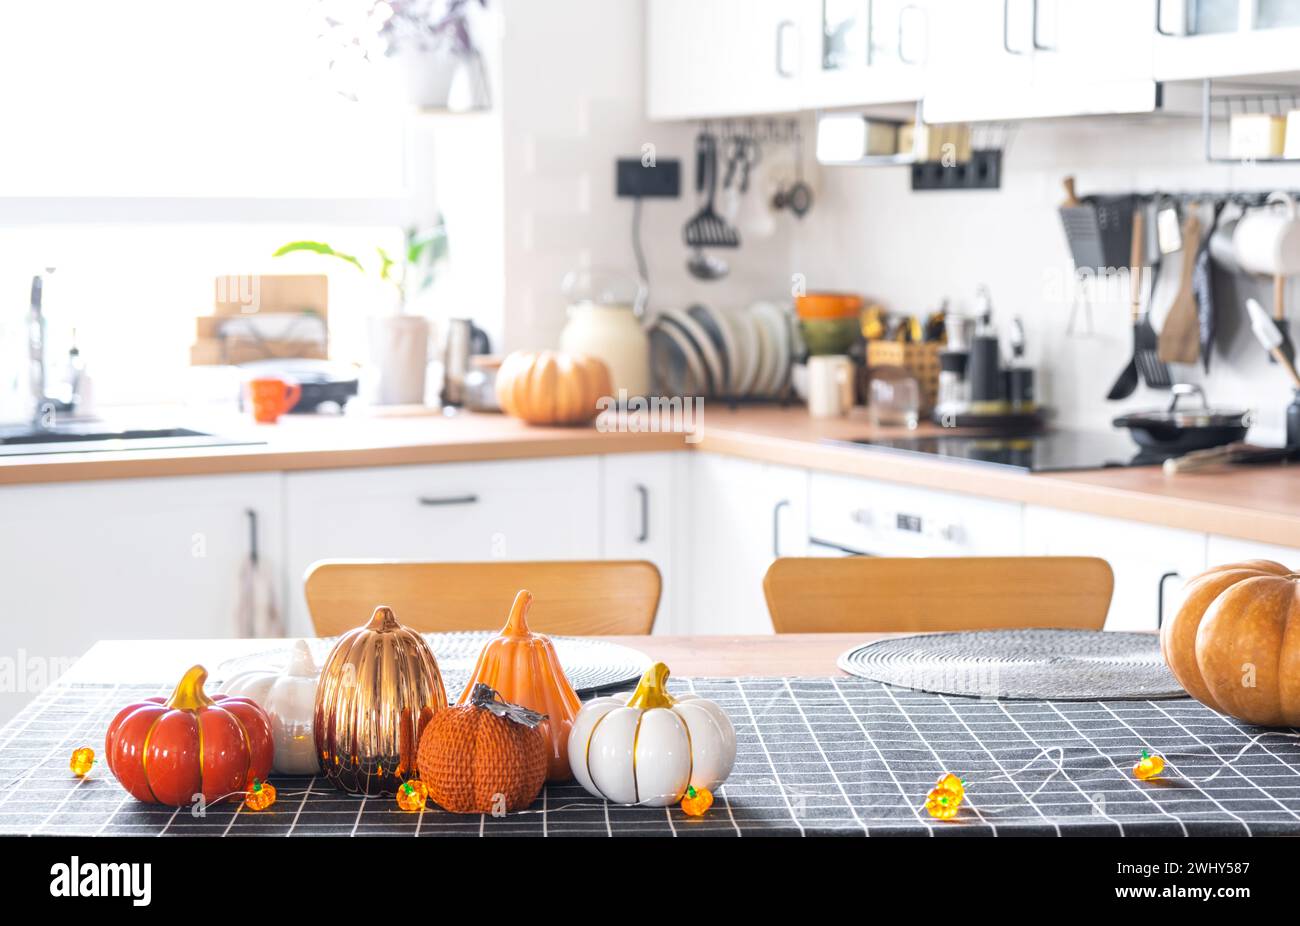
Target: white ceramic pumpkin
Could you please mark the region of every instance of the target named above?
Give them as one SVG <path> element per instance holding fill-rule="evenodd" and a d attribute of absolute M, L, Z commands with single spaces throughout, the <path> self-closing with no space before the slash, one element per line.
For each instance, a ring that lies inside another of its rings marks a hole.
<path fill-rule="evenodd" d="M 605 697 L 586 702 L 576 717 L 569 738 L 569 762 L 575 777 L 589 793 L 615 803 L 663 806 L 678 803 L 689 786 L 713 790 L 728 777 L 735 761 L 736 742 L 734 729 L 725 712 L 714 702 L 692 695 L 670 696 L 665 685 L 670 670 L 661 662 L 647 669 L 631 698 Z"/>
<path fill-rule="evenodd" d="M 222 693 L 251 699 L 266 711 L 270 719 L 274 742 L 273 770 L 284 774 L 305 775 L 318 773 L 320 769 L 313 734 L 313 719 L 319 671 L 304 640 L 299 640 L 295 645 L 287 665 L 282 671 L 250 670 L 231 676 L 221 687 Z"/>

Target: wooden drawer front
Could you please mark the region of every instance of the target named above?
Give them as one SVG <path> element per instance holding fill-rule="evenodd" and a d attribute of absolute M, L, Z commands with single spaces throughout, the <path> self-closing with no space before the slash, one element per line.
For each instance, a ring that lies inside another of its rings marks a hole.
<path fill-rule="evenodd" d="M 810 482 L 809 523 L 811 544 L 877 556 L 940 556 L 1019 555 L 1023 550 L 1021 505 L 831 474 L 813 473 Z"/>

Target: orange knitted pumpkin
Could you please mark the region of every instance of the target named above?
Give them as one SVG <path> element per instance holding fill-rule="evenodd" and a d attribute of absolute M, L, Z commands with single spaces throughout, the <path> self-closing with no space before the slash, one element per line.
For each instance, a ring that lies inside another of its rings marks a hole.
<path fill-rule="evenodd" d="M 436 712 L 430 720 L 420 740 L 417 760 L 420 777 L 428 789 L 429 798 L 453 813 L 494 813 L 523 809 L 532 803 L 540 792 L 546 778 L 547 740 L 538 726 L 543 716 L 508 702 L 486 684 L 476 685 L 468 703 Z"/>
<path fill-rule="evenodd" d="M 499 635 L 484 645 L 472 675 L 457 703 L 463 704 L 468 701 L 476 685 L 482 683 L 498 691 L 505 700 L 545 715 L 540 728 L 549 741 L 547 781 L 564 781 L 573 778 L 568 759 L 569 734 L 581 703 L 561 667 L 552 642 L 546 635 L 531 632 L 527 623 L 527 615 L 533 600 L 532 593 L 521 589 L 516 596 L 507 621 Z"/>

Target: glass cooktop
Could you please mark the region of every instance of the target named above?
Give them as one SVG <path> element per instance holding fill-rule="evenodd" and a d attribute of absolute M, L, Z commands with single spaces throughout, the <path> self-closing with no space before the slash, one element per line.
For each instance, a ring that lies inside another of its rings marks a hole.
<path fill-rule="evenodd" d="M 1029 472 L 1054 472 L 1161 464 L 1167 455 L 1139 447 L 1126 433 L 1102 431 L 1051 430 L 1023 435 L 965 433 L 951 433 L 893 438 L 862 439 L 834 442 L 901 454 L 916 454 L 978 464 L 1010 467 Z"/>

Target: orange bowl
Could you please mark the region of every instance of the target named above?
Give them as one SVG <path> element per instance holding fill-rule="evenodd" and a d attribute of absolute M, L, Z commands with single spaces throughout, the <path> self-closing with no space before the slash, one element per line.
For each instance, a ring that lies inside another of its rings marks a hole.
<path fill-rule="evenodd" d="M 855 317 L 861 312 L 864 302 L 863 298 L 855 293 L 811 293 L 795 298 L 796 312 L 801 319 L 834 319 Z"/>

